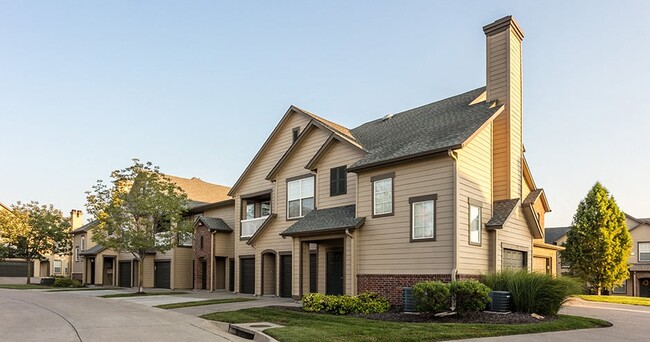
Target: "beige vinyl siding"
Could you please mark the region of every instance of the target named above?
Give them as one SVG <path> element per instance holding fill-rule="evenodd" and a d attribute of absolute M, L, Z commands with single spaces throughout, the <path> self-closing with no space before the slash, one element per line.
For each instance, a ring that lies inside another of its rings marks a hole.
<path fill-rule="evenodd" d="M 151 255 L 147 255 L 144 260 L 144 261 L 140 267 L 143 267 L 143 287 L 147 287 L 152 288 L 154 285 L 154 259 Z"/>
<path fill-rule="evenodd" d="M 524 216 L 522 207 L 518 206 L 514 211 L 502 229 L 497 230 L 496 271 L 501 270 L 502 262 L 502 253 L 504 248 L 517 250 L 526 252 L 528 270 L 531 270 L 532 262 L 532 251 L 533 238 Z"/>
<path fill-rule="evenodd" d="M 176 247 L 174 250 L 174 256 L 171 267 L 172 279 L 171 287 L 178 289 L 188 289 L 193 287 L 192 280 L 192 271 L 193 255 L 192 248 L 184 247 Z"/>
<path fill-rule="evenodd" d="M 234 251 L 235 237 L 236 235 L 238 241 L 238 234 L 234 233 L 235 225 L 235 205 L 228 205 L 230 206 L 220 207 L 204 212 L 204 216 L 221 218 L 229 227 L 233 229 L 233 233 L 228 233 L 218 232 L 214 234 L 214 245 L 213 256 L 234 257 Z"/>
<path fill-rule="evenodd" d="M 277 252 L 286 252 L 291 251 L 292 246 L 290 238 L 283 238 L 279 235 L 297 221 L 293 220 L 287 220 L 287 184 L 286 179 L 293 177 L 305 175 L 311 172 L 304 167 L 322 145 L 329 136 L 328 132 L 318 128 L 310 130 L 298 149 L 294 151 L 290 159 L 287 160 L 277 174 L 276 188 L 277 192 L 275 196 L 277 203 L 273 211 L 277 214 L 277 218 L 265 230 L 255 243 L 256 255 L 256 277 L 261 277 L 261 252 L 265 250 L 273 250 Z M 256 293 L 261 293 L 260 283 L 256 281 Z M 320 195 L 315 190 L 316 202 Z M 315 184 L 318 184 L 318 178 L 315 174 Z M 275 278 L 277 282 L 279 278 L 279 273 Z"/>
<path fill-rule="evenodd" d="M 629 263 L 634 264 L 642 263 L 646 264 L 650 263 L 646 261 L 639 262 L 639 253 L 638 242 L 650 242 L 650 225 L 643 224 L 630 231 L 632 239 L 632 249 L 631 254 L 629 259 Z"/>
<path fill-rule="evenodd" d="M 84 234 L 75 234 L 73 238 L 73 245 L 72 264 L 72 268 L 71 273 L 83 273 L 84 269 L 84 260 L 79 255 L 79 261 L 77 262 L 74 256 L 74 248 L 79 247 L 80 249 L 81 237 Z M 81 252 L 81 249 L 78 251 Z"/>
<path fill-rule="evenodd" d="M 485 229 L 485 225 L 492 215 L 492 156 L 491 152 L 492 132 L 492 124 L 486 127 L 464 148 L 458 151 L 458 196 L 457 208 L 458 216 L 457 223 L 459 242 L 458 273 L 464 275 L 485 273 L 492 269 L 490 254 L 490 233 Z M 480 201 L 482 206 L 481 215 L 481 227 L 482 233 L 480 246 L 470 245 L 469 240 L 469 201 Z"/>
<path fill-rule="evenodd" d="M 233 235 L 235 250 L 235 291 L 239 290 L 240 270 L 238 255 L 251 255 L 256 254 L 256 250 L 251 246 L 247 245 L 245 241 L 240 240 L 241 200 L 241 195 L 244 195 L 272 189 L 273 193 L 271 197 L 273 213 L 278 213 L 276 200 L 277 192 L 277 187 L 271 182 L 265 179 L 269 172 L 291 145 L 293 141 L 292 129 L 299 126 L 302 131 L 311 119 L 305 115 L 297 113 L 293 113 L 288 116 L 282 126 L 278 129 L 277 133 L 270 141 L 250 170 L 246 177 L 242 180 L 240 185 L 236 192 L 235 203 Z M 256 256 L 256 269 L 261 268 L 261 260 Z M 288 246 L 292 245 L 290 239 L 283 239 L 288 241 Z M 255 282 L 259 284 L 259 277 Z M 278 235 L 276 238 L 282 239 Z"/>
<path fill-rule="evenodd" d="M 317 198 L 316 207 L 322 209 L 355 204 L 356 194 L 356 185 L 357 177 L 356 173 L 347 173 L 347 193 L 342 195 L 334 196 L 330 196 L 330 169 L 346 165 L 348 167 L 361 158 L 362 154 L 358 149 L 343 143 L 335 141 L 329 148 L 325 155 L 323 155 L 317 164 L 318 178 L 317 190 L 318 194 Z"/>
<path fill-rule="evenodd" d="M 453 196 L 454 186 L 453 181 L 454 161 L 446 155 L 381 168 L 359 174 L 357 216 L 366 218 L 366 223 L 358 231 L 358 274 L 411 274 L 415 273 L 432 274 L 450 274 L 452 266 L 452 248 Z M 428 241 L 410 242 L 410 197 L 428 195 L 437 194 L 435 226 L 436 241 Z M 372 218 L 372 188 L 371 177 L 395 171 L 393 199 L 394 203 L 394 215 L 380 218 Z"/>

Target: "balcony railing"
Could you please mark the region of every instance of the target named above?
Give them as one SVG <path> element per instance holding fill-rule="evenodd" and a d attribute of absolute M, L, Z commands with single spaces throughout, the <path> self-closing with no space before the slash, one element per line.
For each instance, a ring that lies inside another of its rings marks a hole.
<path fill-rule="evenodd" d="M 262 224 L 268 217 L 269 216 L 265 216 L 253 219 L 241 220 L 241 237 L 251 237 L 259 228 Z"/>

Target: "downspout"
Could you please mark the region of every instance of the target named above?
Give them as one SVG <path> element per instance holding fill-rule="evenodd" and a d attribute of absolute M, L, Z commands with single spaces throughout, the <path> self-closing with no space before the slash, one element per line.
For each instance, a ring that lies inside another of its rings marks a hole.
<path fill-rule="evenodd" d="M 457 229 L 458 231 L 457 222 L 457 197 L 458 192 L 457 171 L 457 166 L 458 158 L 457 153 L 451 150 L 448 150 L 448 155 L 453 161 L 453 185 L 454 189 L 453 196 L 453 201 L 452 210 L 453 214 L 452 219 L 452 234 L 453 238 L 452 249 L 452 260 L 451 281 L 457 281 L 458 265 L 458 242 Z"/>
<path fill-rule="evenodd" d="M 211 232 L 211 243 L 209 256 L 210 258 L 210 272 L 209 270 L 210 278 L 210 287 L 209 292 L 213 292 L 214 290 L 215 274 L 214 275 L 215 267 L 214 245 L 214 242 L 216 231 L 212 231 L 214 232 Z"/>
<path fill-rule="evenodd" d="M 350 233 L 349 228 L 346 228 L 345 230 L 345 234 L 351 239 L 353 239 L 353 235 Z"/>

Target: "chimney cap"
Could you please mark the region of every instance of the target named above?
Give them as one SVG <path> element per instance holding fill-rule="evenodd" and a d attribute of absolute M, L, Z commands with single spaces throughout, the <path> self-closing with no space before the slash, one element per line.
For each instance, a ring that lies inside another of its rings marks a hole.
<path fill-rule="evenodd" d="M 520 40 L 523 40 L 524 36 L 523 30 L 521 28 L 511 14 L 495 21 L 494 22 L 483 27 L 483 30 L 487 37 L 503 31 L 512 26 L 514 32 L 517 34 Z"/>

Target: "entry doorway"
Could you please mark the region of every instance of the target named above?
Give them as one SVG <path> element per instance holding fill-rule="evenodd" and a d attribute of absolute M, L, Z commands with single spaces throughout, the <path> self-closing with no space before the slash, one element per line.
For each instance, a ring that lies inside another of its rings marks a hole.
<path fill-rule="evenodd" d="M 201 289 L 203 289 L 203 290 L 207 289 L 207 281 L 208 277 L 207 270 L 208 269 L 206 260 L 202 260 L 201 263 Z"/>
<path fill-rule="evenodd" d="M 639 296 L 642 297 L 650 297 L 650 278 L 642 278 L 638 280 L 639 282 Z"/>
<path fill-rule="evenodd" d="M 344 268 L 343 257 L 343 250 L 338 250 L 336 251 L 328 251 L 326 255 L 326 294 L 331 295 L 339 295 L 343 294 L 343 280 L 344 282 L 343 273 Z"/>

